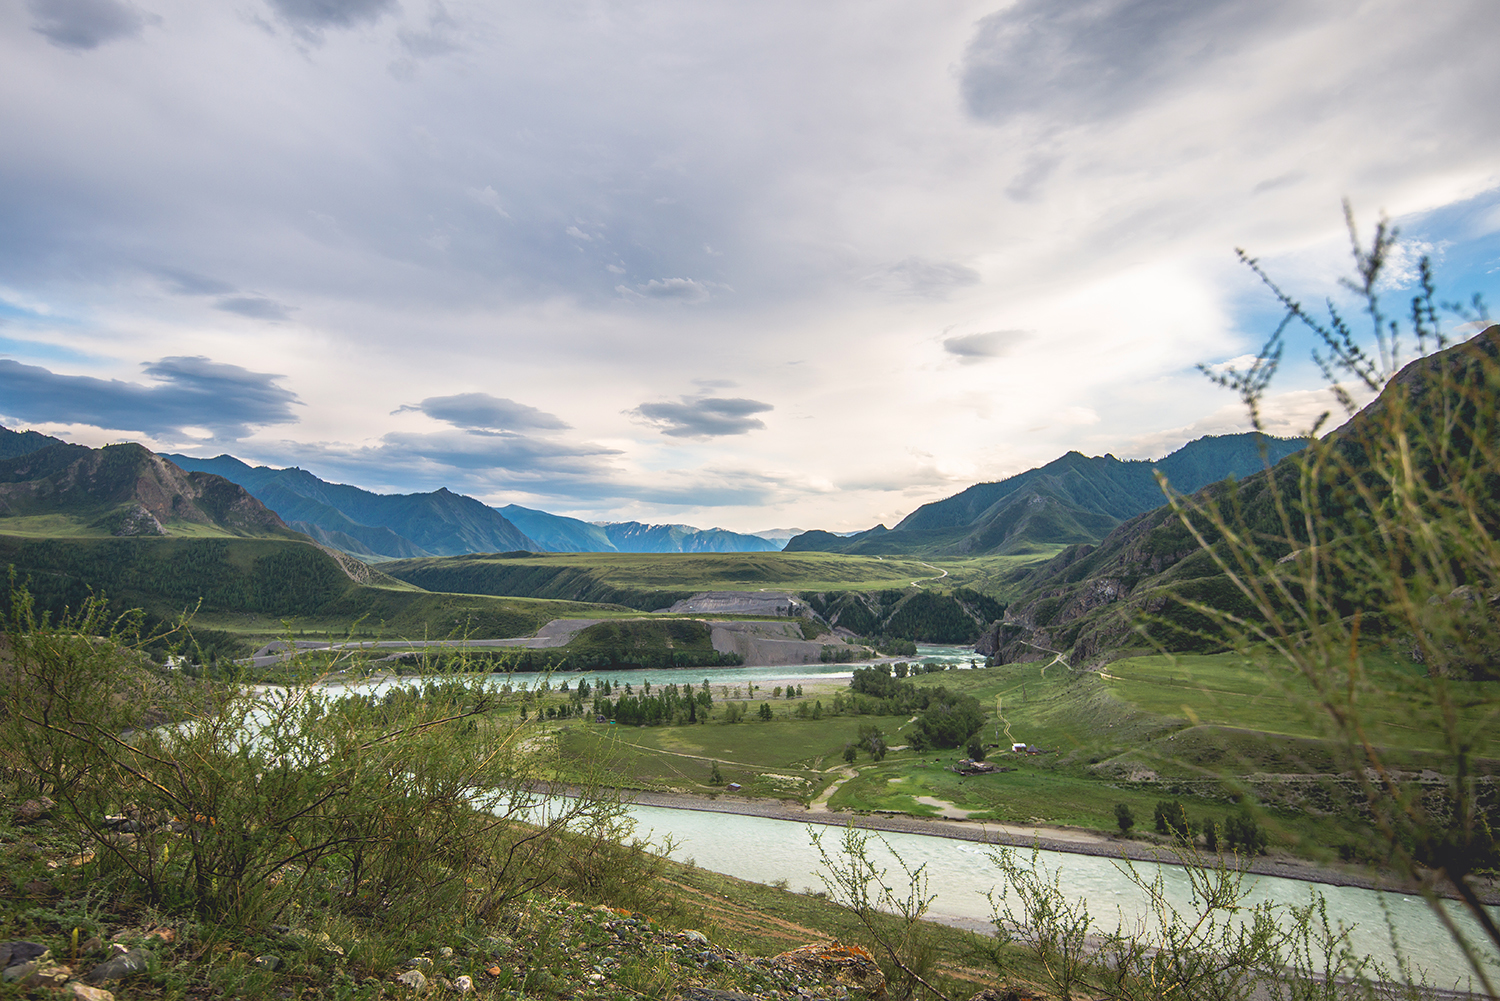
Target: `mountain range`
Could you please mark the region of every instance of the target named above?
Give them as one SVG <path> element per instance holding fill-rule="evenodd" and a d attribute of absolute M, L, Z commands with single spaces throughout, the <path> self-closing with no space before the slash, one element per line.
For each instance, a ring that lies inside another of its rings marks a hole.
<path fill-rule="evenodd" d="M 227 454 L 208 459 L 169 453 L 163 456 L 185 469 L 214 473 L 238 484 L 277 513 L 292 527 L 325 545 L 367 561 L 518 551 L 549 552 L 759 552 L 780 550 L 777 541 L 715 528 L 704 530 L 685 525 L 651 525 L 635 522 L 597 524 L 514 505 L 496 509 L 445 488 L 426 493 L 380 494 L 349 485 L 330 483 L 296 466 L 283 469 L 248 464 Z"/>
<path fill-rule="evenodd" d="M 1262 468 L 1261 445 L 1272 463 L 1300 447 L 1300 441 L 1243 435 L 1200 438 L 1158 461 L 1120 460 L 1113 456 L 1087 457 L 1075 452 L 1002 481 L 976 484 L 947 499 L 923 505 L 890 530 L 882 526 L 856 533 L 771 531 L 749 534 L 677 524 L 653 525 L 636 522 L 594 523 L 515 505 L 494 508 L 445 488 L 426 493 L 379 494 L 353 486 L 328 482 L 303 469 L 253 466 L 226 454 L 206 459 L 170 453 L 160 457 L 186 473 L 212 474 L 242 487 L 292 529 L 322 544 L 366 561 L 518 551 L 547 552 L 694 553 L 771 552 L 785 550 L 872 555 L 966 556 L 1044 552 L 1056 546 L 1100 541 L 1120 523 L 1161 504 L 1155 475 L 1159 470 L 1176 488 L 1189 492 L 1228 476 L 1244 477 Z M 34 453 L 64 442 L 33 431 L 15 432 L 0 428 L 0 458 Z"/>
<path fill-rule="evenodd" d="M 862 555 L 974 556 L 1034 553 L 1055 545 L 1098 542 L 1125 520 L 1160 506 L 1164 498 L 1155 476 L 1159 471 L 1175 489 L 1188 493 L 1225 478 L 1250 476 L 1303 447 L 1303 440 L 1247 434 L 1200 437 L 1160 460 L 1120 460 L 1111 455 L 1087 457 L 1074 450 L 1054 461 L 1000 481 L 976 484 L 944 500 L 922 505 L 890 530 L 881 525 L 846 538 L 822 531 L 810 531 L 788 541 L 786 552 L 815 551 Z"/>

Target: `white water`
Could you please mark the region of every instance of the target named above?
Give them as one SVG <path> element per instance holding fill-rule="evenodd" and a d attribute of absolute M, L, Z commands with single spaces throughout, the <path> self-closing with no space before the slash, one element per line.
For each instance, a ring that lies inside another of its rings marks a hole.
<path fill-rule="evenodd" d="M 1246 875 L 1247 906 L 1268 900 L 1277 904 L 1307 905 L 1314 893 L 1324 896 L 1331 920 L 1353 926 L 1351 944 L 1358 954 L 1371 956 L 1393 971 L 1398 941 L 1401 955 L 1422 969 L 1422 978 L 1431 986 L 1452 987 L 1466 982 L 1469 966 L 1445 929 L 1422 897 L 1318 884 L 1268 876 Z M 767 818 L 633 805 L 629 810 L 641 832 L 649 832 L 656 842 L 669 834 L 677 844 L 671 857 L 717 872 L 768 885 L 784 879 L 792 890 L 822 889 L 819 858 L 809 835 L 810 825 Z M 999 877 L 984 845 L 933 836 L 882 832 L 879 836 L 911 867 L 925 864 L 930 892 L 937 895 L 929 914 L 934 919 L 969 928 L 987 927 L 993 914 L 985 892 L 995 890 Z M 1071 898 L 1084 898 L 1103 930 L 1134 926 L 1143 915 L 1144 895 L 1109 858 L 1042 851 L 1042 865 L 1061 874 L 1060 885 Z M 1149 880 L 1161 869 L 1169 901 L 1183 913 L 1192 913 L 1187 876 L 1179 866 L 1136 863 L 1137 870 Z M 1457 903 L 1450 903 L 1447 910 L 1470 936 L 1479 936 L 1478 924 Z M 900 867 L 888 853 L 879 852 L 893 888 L 904 890 Z M 838 828 L 812 824 L 811 829 L 823 832 L 825 846 L 836 847 L 842 831 Z M 1491 964 L 1500 974 L 1500 958 L 1491 958 Z"/>
<path fill-rule="evenodd" d="M 769 697 L 771 688 L 786 682 L 833 681 L 851 679 L 853 669 L 862 665 L 857 662 L 848 664 L 807 663 L 750 667 L 635 669 L 570 672 L 495 674 L 488 676 L 490 685 L 510 685 L 513 690 L 525 690 L 546 681 L 555 689 L 565 682 L 572 689 L 585 680 L 595 688 L 604 680 L 614 687 L 632 686 L 632 691 L 641 691 L 644 683 L 659 687 L 674 683 L 680 686 L 700 686 L 706 678 L 716 698 L 721 697 L 720 688 L 755 685 L 758 697 Z M 972 662 L 983 666 L 984 659 L 968 647 L 918 644 L 915 658 L 902 658 L 914 663 L 937 663 L 949 669 L 967 669 Z M 391 688 L 420 683 L 418 679 L 398 676 L 363 682 L 340 683 L 341 687 L 379 694 Z"/>

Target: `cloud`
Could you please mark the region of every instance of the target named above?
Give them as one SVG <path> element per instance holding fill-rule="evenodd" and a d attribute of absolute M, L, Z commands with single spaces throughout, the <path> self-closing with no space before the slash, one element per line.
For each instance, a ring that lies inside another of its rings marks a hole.
<path fill-rule="evenodd" d="M 714 437 L 743 434 L 765 428 L 764 422 L 751 415 L 774 410 L 773 405 L 742 398 L 682 397 L 680 403 L 663 402 L 642 404 L 626 412 L 646 422 L 658 426 L 663 434 L 674 437 Z"/>
<path fill-rule="evenodd" d="M 458 24 L 439 0 L 434 1 L 429 12 L 426 31 L 417 31 L 407 28 L 400 29 L 397 34 L 403 48 L 411 59 L 432 58 L 460 51 L 461 47 L 456 36 Z"/>
<path fill-rule="evenodd" d="M 428 433 L 386 433 L 373 445 L 292 442 L 256 445 L 262 461 L 303 466 L 322 476 L 377 489 L 411 490 L 444 487 L 480 496 L 501 492 L 572 498 L 619 497 L 618 472 L 612 461 L 620 450 L 588 443 L 571 443 L 507 433 L 453 430 Z"/>
<path fill-rule="evenodd" d="M 866 276 L 861 284 L 899 294 L 928 298 L 945 298 L 957 289 L 978 284 L 982 276 L 974 269 L 954 262 L 930 261 L 915 257 L 910 257 Z"/>
<path fill-rule="evenodd" d="M 465 429 L 495 431 L 547 430 L 566 430 L 572 426 L 554 415 L 508 399 L 495 397 L 485 393 L 466 393 L 448 396 L 427 398 L 415 405 L 404 405 L 393 413 L 416 411 Z"/>
<path fill-rule="evenodd" d="M 1004 355 L 1027 338 L 1027 332 L 1020 330 L 999 330 L 951 337 L 943 339 L 943 349 L 948 353 L 959 357 L 962 363 L 969 364 Z"/>
<path fill-rule="evenodd" d="M 373 23 L 389 12 L 397 10 L 396 0 L 269 0 L 270 4 L 284 20 L 297 27 L 316 31 L 323 28 L 351 28 L 361 23 Z"/>
<path fill-rule="evenodd" d="M 491 209 L 504 218 L 510 218 L 509 214 L 504 208 L 500 197 L 493 186 L 487 185 L 483 188 L 469 188 L 466 193 L 478 203 Z"/>
<path fill-rule="evenodd" d="M 669 278 L 661 280 L 653 279 L 644 284 L 639 284 L 633 289 L 623 285 L 616 286 L 616 291 L 628 297 L 640 297 L 664 300 L 674 300 L 695 303 L 705 301 L 710 297 L 710 288 L 714 283 L 685 278 Z"/>
<path fill-rule="evenodd" d="M 238 291 L 235 286 L 229 283 L 188 271 L 170 268 L 158 268 L 154 272 L 166 282 L 169 291 L 181 295 L 225 295 Z"/>
<path fill-rule="evenodd" d="M 0 359 L 0 402 L 6 415 L 29 422 L 85 425 L 136 431 L 156 437 L 182 436 L 186 428 L 207 428 L 218 438 L 235 439 L 248 436 L 251 427 L 292 423 L 297 420 L 290 406 L 300 402 L 295 394 L 274 383 L 284 376 L 252 372 L 240 366 L 213 362 L 207 358 L 174 356 L 143 364 L 144 372 L 159 383 L 155 385 L 59 374 L 40 367 Z"/>
<path fill-rule="evenodd" d="M 1021 116 L 1047 116 L 1055 127 L 1082 124 L 1134 110 L 1172 89 L 1181 74 L 1246 48 L 1290 18 L 1296 5 L 1283 0 L 1246 4 L 1233 0 L 1092 0 L 1062 5 L 1050 0 L 1023 0 L 981 20 L 964 58 L 961 78 L 963 95 L 969 112 L 976 118 L 997 122 Z"/>
<path fill-rule="evenodd" d="M 28 8 L 36 20 L 31 29 L 47 38 L 53 46 L 78 51 L 91 50 L 109 42 L 139 35 L 146 25 L 160 23 L 159 17 L 141 11 L 133 5 L 119 0 L 28 0 Z"/>
<path fill-rule="evenodd" d="M 621 454 L 618 450 L 597 445 L 560 442 L 516 434 L 478 431 L 446 431 L 425 434 L 394 432 L 382 436 L 379 448 L 371 451 L 386 468 L 407 460 L 418 459 L 464 470 L 502 470 L 510 472 L 532 472 L 551 478 L 564 474 L 599 474 L 602 470 L 600 458 Z"/>
<path fill-rule="evenodd" d="M 254 295 L 226 297 L 214 304 L 215 309 L 240 315 L 250 318 L 278 322 L 289 320 L 291 311 L 297 307 L 290 307 L 263 296 Z"/>

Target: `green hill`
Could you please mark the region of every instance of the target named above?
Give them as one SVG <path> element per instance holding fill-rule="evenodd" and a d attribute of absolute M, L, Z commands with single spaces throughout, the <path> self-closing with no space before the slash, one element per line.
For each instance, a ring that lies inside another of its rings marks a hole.
<path fill-rule="evenodd" d="M 185 471 L 137 444 L 118 444 L 99 449 L 59 443 L 13 458 L 0 460 L 0 532 L 19 535 L 142 536 L 175 535 L 298 538 L 276 515 L 234 483 L 212 474 Z"/>
<path fill-rule="evenodd" d="M 60 439 L 31 430 L 18 432 L 0 426 L 0 459 L 13 458 L 33 452 L 52 445 L 66 444 Z"/>
<path fill-rule="evenodd" d="M 1044 650 L 1061 650 L 1075 665 L 1143 646 L 1136 628 L 1151 620 L 1153 640 L 1179 653 L 1215 649 L 1209 622 L 1176 600 L 1182 598 L 1241 615 L 1252 614 L 1246 600 L 1170 508 L 1162 506 L 1127 520 L 1096 545 L 1074 545 L 1048 561 L 1011 570 L 999 590 L 1011 601 L 1009 615 L 983 638 L 979 649 L 1003 662 L 1036 660 Z M 1364 445 L 1389 393 L 1400 391 L 1421 402 L 1416 420 L 1449 422 L 1451 435 L 1463 428 L 1458 396 L 1445 400 L 1432 397 L 1430 374 L 1446 369 L 1460 383 L 1484 378 L 1483 368 L 1500 355 L 1500 325 L 1468 342 L 1408 365 L 1377 399 L 1332 435 L 1342 463 L 1360 477 L 1368 467 Z M 1274 468 L 1239 481 L 1214 483 L 1196 492 L 1196 499 L 1234 508 L 1245 532 L 1287 556 L 1306 540 L 1285 540 L 1270 488 L 1272 476 L 1295 510 L 1301 468 L 1295 455 L 1284 459 Z M 1354 531 L 1344 481 L 1331 487 L 1319 501 L 1321 515 L 1337 533 Z M 1476 494 L 1487 522 L 1482 529 L 1493 539 L 1500 528 L 1500 475 L 1493 475 Z M 1362 629 L 1372 639 L 1397 626 L 1366 615 Z M 1411 459 L 1415 475 L 1435 476 L 1429 457 L 1414 453 Z M 1346 615 L 1355 612 L 1359 581 L 1340 583 L 1350 597 Z M 1221 541 L 1210 525 L 1198 526 L 1212 546 Z"/>

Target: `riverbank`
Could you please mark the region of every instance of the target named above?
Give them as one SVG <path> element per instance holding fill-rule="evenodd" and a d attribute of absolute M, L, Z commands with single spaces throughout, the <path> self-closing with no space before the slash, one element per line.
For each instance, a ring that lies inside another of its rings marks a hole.
<path fill-rule="evenodd" d="M 1006 825 L 993 822 L 929 818 L 883 813 L 866 814 L 812 810 L 795 801 L 728 796 L 713 797 L 619 789 L 623 802 L 659 808 L 730 814 L 836 827 L 852 826 L 866 830 L 931 836 L 963 841 L 1119 859 L 1177 865 L 1185 863 L 1167 846 L 1080 828 Z M 1392 874 L 1360 868 L 1328 865 L 1279 853 L 1236 860 L 1247 873 L 1285 878 L 1311 883 L 1418 895 L 1420 889 Z M 1500 893 L 1493 885 L 1480 888 L 1479 896 L 1485 904 L 1500 905 Z"/>

